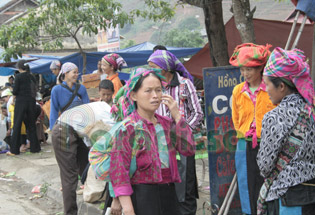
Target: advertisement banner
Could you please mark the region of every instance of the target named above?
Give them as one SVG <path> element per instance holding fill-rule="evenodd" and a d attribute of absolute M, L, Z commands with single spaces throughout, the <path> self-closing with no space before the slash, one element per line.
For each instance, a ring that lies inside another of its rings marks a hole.
<path fill-rule="evenodd" d="M 212 208 L 217 210 L 221 207 L 234 175 L 236 173 L 235 168 L 235 161 L 234 157 L 236 149 L 237 139 L 233 124 L 231 111 L 232 103 L 232 92 L 234 87 L 244 81 L 243 76 L 242 77 L 238 67 L 233 67 L 230 66 L 226 67 L 207 68 L 203 69 L 205 97 L 205 108 L 207 129 L 208 147 L 209 170 L 210 188 L 210 195 Z M 241 214 L 241 205 L 237 189 L 228 214 L 237 215 Z"/>

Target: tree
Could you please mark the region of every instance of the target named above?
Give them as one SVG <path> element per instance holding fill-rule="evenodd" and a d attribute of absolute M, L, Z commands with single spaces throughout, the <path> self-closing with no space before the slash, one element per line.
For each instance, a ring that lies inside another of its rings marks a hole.
<path fill-rule="evenodd" d="M 183 20 L 179 23 L 178 28 L 182 29 L 195 30 L 200 28 L 200 22 L 194 17 L 189 17 Z"/>
<path fill-rule="evenodd" d="M 215 66 L 222 66 L 229 65 L 229 58 L 227 46 L 227 42 L 224 24 L 223 19 L 222 5 L 222 1 L 212 0 L 179 0 L 180 2 L 185 3 L 199 7 L 203 9 L 205 18 L 205 22 L 206 30 L 208 38 L 210 51 L 210 56 L 214 67 Z"/>
<path fill-rule="evenodd" d="M 132 46 L 136 45 L 136 42 L 133 40 L 127 40 L 126 42 L 125 40 L 121 46 L 121 49 L 127 48 Z"/>
<path fill-rule="evenodd" d="M 162 44 L 166 46 L 181 47 L 200 47 L 204 45 L 204 41 L 201 35 L 200 31 L 190 31 L 186 29 L 182 30 L 183 29 L 173 29 L 165 34 L 163 38 L 163 42 Z"/>
<path fill-rule="evenodd" d="M 210 56 L 214 67 L 215 66 L 220 66 L 229 65 L 229 59 L 227 47 L 227 42 L 224 24 L 223 22 L 222 5 L 222 1 L 210 0 L 179 0 L 179 2 L 185 3 L 199 7 L 203 9 L 205 18 L 205 23 L 208 39 L 209 40 Z M 255 37 L 253 23 L 252 21 L 253 15 L 256 9 L 250 10 L 250 5 L 249 0 L 232 0 L 232 7 L 231 9 L 235 19 L 235 24 L 240 34 L 243 43 L 248 42 L 255 42 Z"/>
<path fill-rule="evenodd" d="M 64 47 L 62 43 L 64 39 L 70 37 L 74 39 L 78 46 L 79 50 L 83 57 L 84 72 L 85 71 L 86 59 L 85 53 L 78 39 L 78 34 L 83 34 L 91 36 L 98 34 L 98 29 L 106 29 L 111 26 L 115 27 L 119 24 L 122 28 L 127 22 L 132 24 L 135 17 L 140 16 L 144 18 L 148 18 L 153 20 L 170 19 L 174 14 L 174 7 L 167 1 L 144 0 L 146 8 L 132 10 L 128 12 L 122 11 L 122 5 L 114 0 L 42 0 L 38 9 L 31 10 L 26 17 L 19 19 L 8 25 L 4 25 L 0 27 L 0 45 L 6 50 L 3 56 L 5 61 L 10 61 L 11 57 L 17 58 L 17 56 L 21 56 L 23 52 L 37 47 L 41 47 L 45 50 L 51 50 Z"/>
<path fill-rule="evenodd" d="M 242 43 L 246 43 L 250 42 L 255 43 L 255 36 L 253 22 L 253 15 L 256 9 L 256 7 L 254 7 L 252 11 L 250 8 L 250 4 L 249 0 L 232 0 L 232 6 L 231 11 L 234 15 L 235 25 L 239 32 L 241 37 Z"/>

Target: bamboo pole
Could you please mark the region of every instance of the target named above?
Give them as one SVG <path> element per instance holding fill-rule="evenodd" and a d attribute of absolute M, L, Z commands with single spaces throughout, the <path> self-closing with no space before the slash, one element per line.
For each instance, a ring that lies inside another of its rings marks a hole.
<path fill-rule="evenodd" d="M 291 49 L 294 49 L 297 45 L 303 31 L 307 18 L 307 16 L 305 15 L 302 23 L 299 29 L 298 33 L 294 42 Z"/>
<path fill-rule="evenodd" d="M 231 194 L 232 194 L 232 190 L 233 192 L 235 185 L 237 188 L 236 178 L 237 180 L 236 172 L 231 183 L 228 191 L 223 202 L 221 207 L 220 208 L 218 215 L 222 215 L 225 210 L 225 209 L 227 206 L 227 204 Z M 228 207 L 229 209 L 229 204 Z M 234 194 L 233 195 L 234 197 Z"/>
<path fill-rule="evenodd" d="M 291 29 L 288 39 L 288 40 L 286 44 L 285 49 L 286 50 L 288 49 L 291 42 L 292 37 L 295 29 L 298 18 L 300 14 L 300 10 L 299 12 L 298 10 L 296 15 L 292 26 Z"/>
<path fill-rule="evenodd" d="M 227 205 L 226 207 L 223 215 L 227 215 L 229 211 L 230 206 L 234 197 L 237 187 L 237 183 L 235 183 L 235 186 L 234 186 L 231 194 L 228 200 Z"/>

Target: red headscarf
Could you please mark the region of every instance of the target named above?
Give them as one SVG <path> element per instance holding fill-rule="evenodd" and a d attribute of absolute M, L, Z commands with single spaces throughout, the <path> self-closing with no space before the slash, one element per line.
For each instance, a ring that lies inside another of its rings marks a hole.
<path fill-rule="evenodd" d="M 270 44 L 266 44 L 266 46 L 253 44 L 254 43 L 243 43 L 245 44 L 238 45 L 235 49 L 229 61 L 231 65 L 241 67 L 245 66 L 246 67 L 254 67 L 261 66 L 265 65 L 267 61 L 270 54 L 269 48 L 272 47 Z"/>

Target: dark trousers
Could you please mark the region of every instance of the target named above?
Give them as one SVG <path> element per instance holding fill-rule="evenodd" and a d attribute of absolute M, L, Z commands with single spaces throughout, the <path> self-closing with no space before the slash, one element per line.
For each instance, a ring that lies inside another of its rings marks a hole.
<path fill-rule="evenodd" d="M 279 199 L 267 202 L 267 215 L 292 215 L 290 214 L 298 215 L 311 215 L 315 214 L 315 179 L 305 182 L 307 185 L 303 184 L 299 184 L 293 187 L 289 187 L 286 193 Z M 281 205 L 280 203 L 281 200 Z"/>
<path fill-rule="evenodd" d="M 286 212 L 281 212 L 284 211 L 280 209 L 281 207 L 279 201 L 281 201 L 281 200 L 277 199 L 272 201 L 267 202 L 267 214 L 270 215 L 291 215 L 291 214 L 298 215 L 314 215 L 315 213 L 315 203 L 310 204 L 301 206 L 300 205 L 299 214 L 297 214 L 294 212 L 290 212 L 290 206 L 287 206 L 286 205 L 287 209 Z M 291 207 L 299 207 L 297 206 L 291 206 Z"/>
<path fill-rule="evenodd" d="M 76 215 L 78 211 L 76 200 L 76 191 L 78 183 L 78 175 L 82 175 L 83 172 L 88 162 L 88 156 L 89 150 L 82 140 L 73 129 L 72 127 L 68 126 L 64 126 L 57 124 L 53 127 L 52 134 L 52 141 L 55 153 L 56 158 L 60 171 L 60 175 L 63 192 L 64 215 Z"/>
<path fill-rule="evenodd" d="M 15 107 L 14 110 L 14 120 L 13 131 L 12 135 L 11 140 L 10 152 L 14 154 L 19 154 L 20 152 L 21 140 L 21 131 L 22 121 L 25 124 L 28 135 L 30 142 L 30 151 L 34 153 L 38 152 L 41 150 L 40 145 L 38 141 L 36 130 L 36 118 L 35 113 L 36 105 L 35 100 L 33 101 L 16 101 Z"/>
<path fill-rule="evenodd" d="M 251 214 L 257 214 L 257 202 L 260 190 L 262 185 L 264 181 L 263 177 L 261 176 L 260 175 L 259 167 L 258 167 L 256 159 L 259 148 L 259 146 L 253 149 L 252 146 L 252 142 L 250 141 L 246 141 L 247 143 L 246 157 L 247 159 L 247 167 L 248 187 L 250 204 L 251 210 Z"/>
<path fill-rule="evenodd" d="M 186 164 L 186 180 L 184 180 L 180 183 L 185 183 L 186 187 L 185 194 L 185 201 L 181 202 L 180 200 L 179 205 L 180 214 L 183 215 L 195 215 L 197 210 L 197 202 L 196 198 L 198 198 L 198 189 L 196 173 L 195 162 L 195 155 L 187 157 Z"/>
<path fill-rule="evenodd" d="M 131 197 L 134 209 L 136 215 L 180 215 L 178 208 L 178 202 L 177 198 L 174 184 L 138 184 L 132 186 L 133 190 L 133 193 Z"/>

